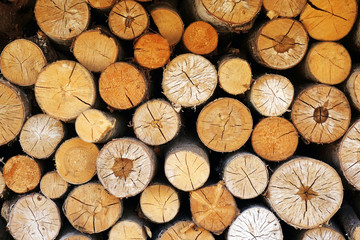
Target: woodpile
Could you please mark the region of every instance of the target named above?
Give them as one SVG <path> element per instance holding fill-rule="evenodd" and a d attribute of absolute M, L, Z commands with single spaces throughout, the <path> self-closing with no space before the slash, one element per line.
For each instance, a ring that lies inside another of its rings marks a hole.
<path fill-rule="evenodd" d="M 312 240 L 360 240 L 360 67 L 360 19 L 357 0 L 63 0 L 1 0 L 0 8 L 0 240 L 102 240 L 154 239 L 159 240 L 251 240 Z"/>

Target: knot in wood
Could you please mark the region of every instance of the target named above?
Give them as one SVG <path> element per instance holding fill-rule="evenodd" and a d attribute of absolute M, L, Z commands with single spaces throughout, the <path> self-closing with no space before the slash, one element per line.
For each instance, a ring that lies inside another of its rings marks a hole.
<path fill-rule="evenodd" d="M 114 163 L 112 167 L 113 172 L 116 177 L 122 178 L 126 179 L 130 174 L 132 171 L 133 165 L 133 161 L 127 158 L 115 158 Z"/>
<path fill-rule="evenodd" d="M 328 118 L 329 117 L 329 113 L 326 107 L 318 107 L 316 108 L 315 108 L 314 112 L 313 117 L 316 122 L 320 124 L 325 122 Z"/>
<path fill-rule="evenodd" d="M 155 119 L 151 122 L 151 126 L 154 128 L 162 128 L 163 127 L 161 123 L 161 120 L 159 119 Z"/>
<path fill-rule="evenodd" d="M 295 40 L 294 39 L 289 37 L 285 35 L 286 36 L 277 35 L 274 40 L 276 44 L 275 43 L 274 49 L 279 53 L 283 53 L 288 51 L 293 48 L 294 48 L 295 44 Z"/>

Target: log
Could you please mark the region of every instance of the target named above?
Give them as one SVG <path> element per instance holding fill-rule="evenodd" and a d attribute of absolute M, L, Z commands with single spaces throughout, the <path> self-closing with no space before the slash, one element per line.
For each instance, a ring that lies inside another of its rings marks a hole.
<path fill-rule="evenodd" d="M 40 168 L 35 160 L 31 158 L 24 155 L 16 155 L 7 160 L 4 166 L 3 170 L 3 174 L 6 186 L 14 192 L 19 194 L 28 192 L 36 188 L 40 181 L 41 177 L 41 172 Z"/>
<path fill-rule="evenodd" d="M 41 178 L 40 185 L 40 189 L 42 193 L 42 194 L 51 199 L 56 199 L 60 198 L 64 196 L 68 189 L 69 184 L 55 171 L 52 171 L 47 173 Z"/>
<path fill-rule="evenodd" d="M 203 228 L 197 226 L 191 221 L 178 221 L 163 232 L 161 232 L 159 238 L 158 236 L 157 240 L 171 240 L 175 239 L 184 240 L 213 240 L 215 239 L 211 233 Z"/>
<path fill-rule="evenodd" d="M 298 64 L 302 60 L 306 53 L 309 39 L 306 31 L 301 23 L 293 19 L 287 18 L 279 18 L 267 22 L 264 24 L 250 36 L 249 44 L 252 55 L 255 60 L 266 67 L 273 69 L 282 70 L 291 68 Z"/>
<path fill-rule="evenodd" d="M 235 200 L 231 194 L 226 188 L 222 182 L 190 192 L 190 208 L 194 222 L 199 226 L 217 235 L 221 234 L 233 221 L 238 211 Z"/>
<path fill-rule="evenodd" d="M 104 71 L 107 67 L 115 62 L 121 54 L 122 50 L 117 40 L 110 34 L 106 31 L 101 28 L 96 28 L 82 33 L 78 36 L 77 36 L 72 45 L 72 51 L 76 59 L 85 67 L 90 71 L 95 72 L 100 72 Z"/>
<path fill-rule="evenodd" d="M 142 224 L 138 221 L 127 219 L 122 219 L 122 220 L 118 222 L 113 226 L 109 232 L 109 240 L 116 240 L 120 239 L 125 240 L 135 240 L 133 239 L 140 240 L 145 240 L 147 239 L 147 235 Z"/>
<path fill-rule="evenodd" d="M 350 31 L 355 22 L 358 8 L 356 0 L 348 0 L 344 1 L 334 0 L 310 0 L 305 6 L 305 7 L 300 15 L 300 20 L 304 25 L 304 26 L 311 37 L 317 40 L 324 41 L 335 41 L 339 40 L 347 35 Z"/>
<path fill-rule="evenodd" d="M 45 159 L 50 157 L 54 152 L 64 137 L 65 133 L 64 125 L 60 121 L 53 118 L 45 114 L 38 114 L 29 118 L 25 123 L 21 131 L 19 140 L 21 147 L 25 153 L 35 158 L 40 159 Z"/>
<path fill-rule="evenodd" d="M 64 234 L 60 237 L 59 236 L 59 240 L 93 240 L 93 238 L 92 238 L 88 235 L 82 234 L 76 231 L 70 231 L 72 232 L 68 232 Z"/>
<path fill-rule="evenodd" d="M 354 210 L 351 205 L 350 205 L 346 202 L 344 202 L 337 215 L 339 220 L 349 239 L 354 240 L 359 240 L 360 238 L 360 221 Z"/>
<path fill-rule="evenodd" d="M 38 193 L 27 195 L 19 199 L 11 209 L 9 221 L 7 227 L 15 240 L 47 239 L 52 240 L 56 238 L 59 233 L 61 225 L 61 219 L 59 210 L 55 203 L 51 200 Z"/>
<path fill-rule="evenodd" d="M 298 157 L 281 165 L 271 176 L 266 196 L 271 206 L 280 218 L 288 224 L 299 229 L 309 229 L 317 227 L 327 222 L 340 208 L 343 198 L 343 188 L 340 176 L 332 167 L 321 161 L 305 157 Z"/>
<path fill-rule="evenodd" d="M 360 78 L 360 67 L 356 67 L 351 73 L 351 74 L 346 83 L 346 90 L 350 97 L 350 99 L 354 107 L 355 105 L 356 109 L 360 110 L 360 97 L 359 90 L 360 92 L 359 86 L 360 86 L 359 82 Z"/>
<path fill-rule="evenodd" d="M 351 111 L 350 106 L 346 97 L 341 91 L 334 87 L 326 85 L 312 85 L 304 90 L 298 95 L 293 104 L 291 114 L 291 118 L 293 123 L 302 137 L 307 141 L 317 143 L 331 143 L 343 136 L 349 126 L 351 117 Z"/>
<path fill-rule="evenodd" d="M 178 133 L 180 129 L 181 123 L 180 117 L 179 113 L 175 111 L 171 104 L 164 100 L 160 99 L 154 99 L 145 103 L 137 108 L 133 116 L 133 128 L 137 138 L 149 145 L 159 145 L 164 144 L 172 140 Z"/>
<path fill-rule="evenodd" d="M 0 171 L 0 198 L 1 200 L 4 196 L 6 191 L 6 186 L 4 177 L 2 171 Z"/>
<path fill-rule="evenodd" d="M 88 0 L 89 5 L 93 8 L 103 11 L 107 11 L 106 12 L 110 11 L 113 6 L 117 3 L 117 0 Z"/>
<path fill-rule="evenodd" d="M 50 116 L 63 121 L 70 121 L 75 120 L 80 113 L 92 107 L 95 103 L 96 93 L 95 85 L 93 77 L 89 71 L 80 64 L 76 62 L 68 60 L 62 60 L 50 64 L 43 68 L 39 74 L 34 89 L 37 102 L 42 111 Z"/>
<path fill-rule="evenodd" d="M 34 35 L 26 39 L 36 44 L 42 51 L 46 59 L 47 63 L 50 63 L 55 61 L 59 58 L 57 53 L 54 48 L 53 48 L 49 38 L 48 37 L 45 33 L 40 30 L 38 30 Z"/>
<path fill-rule="evenodd" d="M 294 94 L 294 87 L 289 79 L 281 75 L 275 74 L 265 74 L 256 79 L 251 88 L 249 93 L 250 101 L 255 110 L 264 116 L 272 117 L 279 116 L 283 115 L 289 108 L 293 100 Z"/>
<path fill-rule="evenodd" d="M 265 164 L 260 158 L 253 154 L 245 152 L 235 154 L 225 160 L 225 165 L 223 169 L 223 180 L 227 188 L 231 194 L 235 197 L 242 199 L 250 199 L 254 198 L 258 196 L 264 192 L 268 184 L 269 176 L 267 168 Z"/>
<path fill-rule="evenodd" d="M 276 17 L 280 16 L 281 17 L 288 17 L 290 18 L 297 17 L 305 6 L 307 2 L 307 0 L 296 0 L 292 1 L 284 0 L 276 1 L 278 0 L 263 0 L 263 6 L 264 8 L 267 12 L 267 16 L 271 16 Z"/>
<path fill-rule="evenodd" d="M 176 57 L 168 63 L 163 73 L 162 87 L 165 95 L 170 101 L 176 105 L 187 107 L 195 107 L 207 101 L 212 96 L 217 84 L 217 73 L 215 68 L 209 60 L 201 56 L 193 54 L 183 54 Z"/>
<path fill-rule="evenodd" d="M 20 132 L 24 122 L 29 112 L 29 103 L 26 96 L 22 91 L 0 77 L 0 128 L 2 129 L 0 133 L 0 146 L 8 143 L 14 140 Z"/>
<path fill-rule="evenodd" d="M 111 141 L 104 145 L 97 158 L 97 174 L 100 181 L 110 193 L 118 198 L 127 198 L 141 193 L 147 186 L 150 182 L 154 174 L 156 160 L 154 152 L 144 144 L 138 140 L 131 138 L 119 138 Z"/>
<path fill-rule="evenodd" d="M 5 78 L 10 82 L 17 85 L 24 86 L 29 86 L 34 84 L 40 71 L 47 63 L 46 59 L 41 49 L 37 45 L 32 42 L 28 40 L 23 39 L 19 39 L 9 43 L 3 50 L 0 56 L 0 63 L 1 71 Z"/>
<path fill-rule="evenodd" d="M 165 38 L 158 34 L 150 33 L 146 33 L 141 36 L 135 41 L 134 48 L 134 57 L 137 63 L 141 66 L 150 69 L 154 69 L 159 68 L 165 65 L 169 60 L 171 52 L 169 44 Z"/>
<path fill-rule="evenodd" d="M 256 125 L 252 134 L 251 142 L 253 149 L 257 155 L 264 159 L 271 161 L 282 161 L 287 159 L 292 156 L 295 152 L 297 148 L 298 144 L 298 135 L 297 131 L 292 123 L 284 118 L 278 117 L 270 117 L 263 119 Z"/>
<path fill-rule="evenodd" d="M 70 45 L 73 38 L 77 36 L 81 33 L 86 30 L 89 24 L 90 20 L 90 9 L 86 1 L 80 0 L 59 0 L 55 1 L 41 0 L 37 0 L 36 3 L 34 12 L 37 23 L 41 30 L 50 38 L 54 41 L 59 44 L 66 45 Z"/>
<path fill-rule="evenodd" d="M 142 34 L 149 26 L 150 22 L 149 17 L 146 11 L 142 6 L 142 5 L 132 0 L 123 0 L 116 4 L 112 9 L 109 15 L 108 21 L 110 30 L 117 36 L 122 39 L 127 40 L 132 40 L 136 38 Z"/>
<path fill-rule="evenodd" d="M 305 73 L 308 78 L 314 81 L 326 84 L 333 85 L 338 84 L 342 82 L 347 78 L 350 73 L 351 67 L 351 58 L 349 53 L 344 46 L 338 43 L 332 42 L 319 42 L 312 45 L 309 50 L 306 57 L 305 62 Z"/>
<path fill-rule="evenodd" d="M 266 208 L 258 206 L 253 206 L 249 208 L 241 212 L 241 213 L 234 221 L 230 226 L 227 235 L 227 240 L 246 239 L 258 239 L 279 240 L 283 240 L 283 234 L 281 226 L 279 221 L 275 215 L 271 211 Z"/>
<path fill-rule="evenodd" d="M 63 207 L 63 211 L 65 215 L 74 228 L 81 232 L 90 234 L 102 232 L 110 228 L 121 217 L 123 209 L 122 202 L 114 196 L 108 193 L 102 185 L 98 183 L 88 183 L 77 187 L 69 194 L 64 203 Z"/>
<path fill-rule="evenodd" d="M 99 92 L 101 97 L 110 107 L 121 110 L 129 109 L 134 107 L 138 105 L 144 98 L 147 92 L 147 83 L 144 75 L 138 68 L 131 64 L 123 62 L 116 62 L 105 69 L 105 71 L 100 75 L 99 82 Z"/>
<path fill-rule="evenodd" d="M 219 152 L 231 152 L 237 150 L 245 144 L 249 138 L 252 130 L 253 122 L 251 114 L 248 108 L 238 100 L 231 98 L 219 98 L 208 104 L 201 111 L 196 122 L 197 132 L 201 141 L 210 149 Z"/>
<path fill-rule="evenodd" d="M 324 240 L 328 239 L 337 240 L 345 240 L 345 237 L 339 232 L 329 227 L 320 227 L 312 229 L 311 229 L 304 232 L 299 239 L 300 240 L 311 240 L 315 239 Z"/>
<path fill-rule="evenodd" d="M 55 161 L 56 169 L 58 173 L 63 179 L 69 183 L 77 185 L 85 183 L 89 181 L 93 178 L 96 173 L 96 159 L 99 151 L 96 145 L 92 143 L 85 142 L 78 137 L 73 138 L 69 139 L 60 145 L 55 154 Z"/>

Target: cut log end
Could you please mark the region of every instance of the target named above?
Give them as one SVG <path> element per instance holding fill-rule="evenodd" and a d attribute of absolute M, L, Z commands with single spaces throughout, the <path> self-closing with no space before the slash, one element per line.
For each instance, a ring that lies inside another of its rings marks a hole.
<path fill-rule="evenodd" d="M 186 240 L 214 240 L 214 238 L 212 234 L 208 231 L 202 228 L 197 226 L 191 221 L 181 221 L 176 223 L 169 228 L 163 233 L 161 235 L 158 239 L 161 240 L 170 240 L 177 239 Z"/>
<path fill-rule="evenodd" d="M 59 240 L 93 240 L 92 238 L 86 235 L 80 233 L 76 231 L 68 233 L 61 237 L 60 238 Z"/>
<path fill-rule="evenodd" d="M 140 240 L 146 240 L 147 236 L 145 231 L 142 225 L 135 221 L 129 220 L 121 220 L 112 227 L 109 233 L 109 240 L 116 240 L 120 239 L 125 240 L 135 240 L 133 239 Z"/>
<path fill-rule="evenodd" d="M 6 186 L 4 177 L 1 171 L 0 172 L 0 199 L 2 199 L 6 190 Z"/>
<path fill-rule="evenodd" d="M 51 171 L 53 172 L 49 172 L 42 177 L 40 184 L 40 189 L 43 194 L 47 197 L 51 199 L 57 199 L 63 196 L 66 192 L 68 188 L 68 183 L 63 179 L 61 177 L 56 171 Z"/>
<path fill-rule="evenodd" d="M 185 30 L 183 37 L 183 42 L 186 48 L 191 52 L 195 54 L 201 54 L 199 55 L 209 54 L 213 52 L 217 48 L 218 42 L 218 35 L 214 27 L 212 27 L 209 23 L 202 21 L 198 21 L 190 24 Z"/>
<path fill-rule="evenodd" d="M 303 240 L 311 240 L 315 239 L 324 240 L 328 239 L 335 240 L 345 240 L 344 236 L 335 230 L 328 227 L 318 227 L 320 228 L 316 228 L 309 230 L 307 230 L 304 234 L 304 236 L 300 239 Z M 358 239 L 360 238 L 356 238 L 354 239 Z"/>
<path fill-rule="evenodd" d="M 360 67 L 358 67 L 354 69 L 346 83 L 346 89 L 350 96 L 350 98 L 354 106 L 359 110 L 360 110 Z"/>
<path fill-rule="evenodd" d="M 107 10 L 111 8 L 115 5 L 117 1 L 115 0 L 88 0 L 89 5 L 93 8 L 101 10 Z"/>
<path fill-rule="evenodd" d="M 284 0 L 276 1 L 278 0 L 263 0 L 263 5 L 266 11 L 271 11 L 275 12 L 277 16 L 284 17 L 294 17 L 298 16 L 304 7 L 307 2 L 307 0 L 296 0 L 292 1 Z"/>

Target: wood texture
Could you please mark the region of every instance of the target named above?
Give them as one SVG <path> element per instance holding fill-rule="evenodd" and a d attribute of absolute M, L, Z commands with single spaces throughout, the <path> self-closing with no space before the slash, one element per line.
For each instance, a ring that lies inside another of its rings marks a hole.
<path fill-rule="evenodd" d="M 267 16 L 271 12 L 270 14 L 277 16 L 284 17 L 294 17 L 298 16 L 304 7 L 307 2 L 307 0 L 295 0 L 291 1 L 287 0 L 278 0 L 280 1 L 274 0 L 263 0 L 263 5 L 264 9 L 268 12 Z"/>
<path fill-rule="evenodd" d="M 0 171 L 0 199 L 2 199 L 3 198 L 6 191 L 6 186 L 4 177 L 2 171 Z"/>
<path fill-rule="evenodd" d="M 345 201 L 338 213 L 339 220 L 344 230 L 349 239 L 354 240 L 359 240 L 360 238 L 360 221 L 357 215 L 352 207 L 346 202 Z"/>
<path fill-rule="evenodd" d="M 187 26 L 184 32 L 183 37 L 183 41 L 184 45 L 189 51 L 193 53 L 202 55 L 209 54 L 215 51 L 217 47 L 218 43 L 218 34 L 214 28 L 209 23 L 202 21 L 196 21 Z"/>
<path fill-rule="evenodd" d="M 336 240 L 345 240 L 345 238 L 342 234 L 335 230 L 331 228 L 327 227 L 319 227 L 317 228 L 311 229 L 306 231 L 302 237 L 301 236 L 300 240 L 314 240 L 312 239 L 325 240 L 329 239 Z"/>
<path fill-rule="evenodd" d="M 64 196 L 68 189 L 69 185 L 56 171 L 52 171 L 47 173 L 41 178 L 40 185 L 40 189 L 42 193 L 43 194 L 47 197 L 51 199 L 56 199 L 60 198 Z"/>
<path fill-rule="evenodd" d="M 167 230 L 160 234 L 160 236 L 156 239 L 161 240 L 171 240 L 175 239 L 180 240 L 214 240 L 214 238 L 212 234 L 208 231 L 202 228 L 197 226 L 191 221 L 180 221 L 173 224 L 175 225 L 170 226 Z"/>
<path fill-rule="evenodd" d="M 346 83 L 346 89 L 350 97 L 350 99 L 354 106 L 359 110 L 360 110 L 360 83 L 359 85 L 360 77 L 360 67 L 356 67 L 351 73 L 351 74 Z"/>
<path fill-rule="evenodd" d="M 93 8 L 98 9 L 103 11 L 107 11 L 111 9 L 117 2 L 117 0 L 88 0 L 89 5 Z"/>
<path fill-rule="evenodd" d="M 125 240 L 135 240 L 133 239 L 140 240 L 146 240 L 147 236 L 143 226 L 138 222 L 133 220 L 123 219 L 122 219 L 113 226 L 109 232 L 109 240 L 116 240 L 120 239 Z"/>

